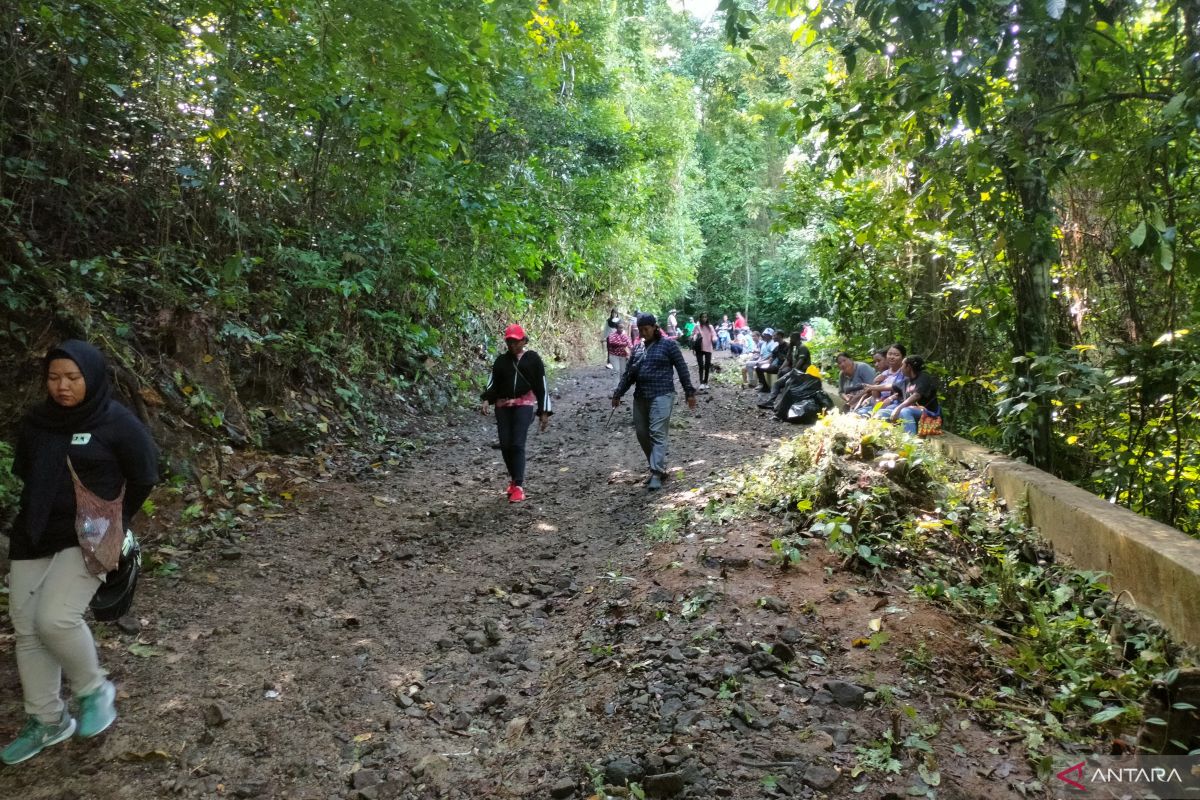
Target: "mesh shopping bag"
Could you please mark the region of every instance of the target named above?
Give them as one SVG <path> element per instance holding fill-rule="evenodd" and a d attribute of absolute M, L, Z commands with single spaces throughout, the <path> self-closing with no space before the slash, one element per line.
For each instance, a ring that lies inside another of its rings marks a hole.
<path fill-rule="evenodd" d="M 74 486 L 76 505 L 75 527 L 85 564 L 90 574 L 101 575 L 114 570 L 118 565 L 125 533 L 123 522 L 123 504 L 125 489 L 124 484 L 117 498 L 110 501 L 97 496 L 83 485 L 68 456 L 67 462 Z"/>

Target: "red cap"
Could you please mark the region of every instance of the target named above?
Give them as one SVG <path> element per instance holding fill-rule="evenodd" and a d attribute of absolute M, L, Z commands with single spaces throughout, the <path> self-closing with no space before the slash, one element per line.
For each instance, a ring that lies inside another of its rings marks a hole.
<path fill-rule="evenodd" d="M 518 324 L 513 323 L 507 326 L 504 332 L 504 339 L 510 339 L 524 340 L 528 338 L 523 328 Z"/>

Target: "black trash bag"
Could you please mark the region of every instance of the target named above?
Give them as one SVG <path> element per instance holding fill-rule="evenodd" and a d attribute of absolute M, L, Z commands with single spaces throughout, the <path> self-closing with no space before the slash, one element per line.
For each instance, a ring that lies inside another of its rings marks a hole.
<path fill-rule="evenodd" d="M 790 377 L 787 388 L 780 393 L 775 409 L 776 419 L 797 424 L 812 424 L 826 410 L 833 406 L 824 390 L 820 378 L 805 373 L 801 373 Z"/>
<path fill-rule="evenodd" d="M 140 573 L 142 556 L 140 544 L 132 532 L 127 530 L 122 546 L 118 567 L 106 574 L 104 582 L 97 590 L 89 605 L 95 619 L 104 622 L 113 622 L 128 613 L 132 605 Z"/>

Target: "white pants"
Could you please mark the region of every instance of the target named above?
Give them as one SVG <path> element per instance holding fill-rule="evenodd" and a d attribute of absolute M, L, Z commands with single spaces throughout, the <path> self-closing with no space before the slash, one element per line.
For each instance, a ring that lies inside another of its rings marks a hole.
<path fill-rule="evenodd" d="M 615 356 L 609 353 L 608 360 L 615 372 L 616 378 L 616 383 L 619 384 L 622 376 L 624 374 L 628 361 L 628 357 Z"/>
<path fill-rule="evenodd" d="M 64 708 L 61 692 L 62 676 L 64 671 L 76 696 L 87 695 L 99 689 L 106 677 L 100 667 L 95 643 L 83 615 L 102 580 L 87 571 L 80 548 L 76 547 L 57 552 L 53 557 L 11 561 L 9 613 L 16 633 L 15 650 L 26 713 L 48 724 L 59 722 Z"/>

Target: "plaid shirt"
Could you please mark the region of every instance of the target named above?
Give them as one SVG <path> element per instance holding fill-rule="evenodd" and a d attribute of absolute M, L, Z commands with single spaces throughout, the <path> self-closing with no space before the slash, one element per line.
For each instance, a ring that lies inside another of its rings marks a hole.
<path fill-rule="evenodd" d="M 696 391 L 690 379 L 689 371 L 681 350 L 675 341 L 660 335 L 658 339 L 648 344 L 643 339 L 634 349 L 629 363 L 612 397 L 621 398 L 632 383 L 636 382 L 635 398 L 652 398 L 675 392 L 673 369 L 677 374 L 687 397 L 693 396 Z"/>

